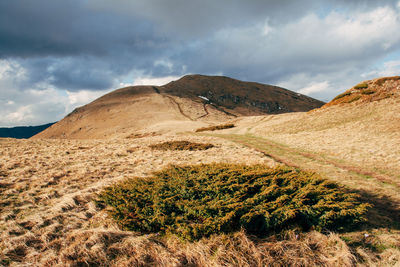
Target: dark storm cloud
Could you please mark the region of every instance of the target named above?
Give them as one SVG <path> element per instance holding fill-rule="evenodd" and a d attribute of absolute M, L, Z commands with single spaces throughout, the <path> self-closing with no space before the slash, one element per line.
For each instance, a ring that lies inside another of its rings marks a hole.
<path fill-rule="evenodd" d="M 24 90 L 27 84 L 33 85 L 38 82 L 47 82 L 61 89 L 75 90 L 86 89 L 100 90 L 112 86 L 113 78 L 128 72 L 134 67 L 144 69 L 148 68 L 160 54 L 168 50 L 169 42 L 162 34 L 155 34 L 152 23 L 148 21 L 138 19 L 133 16 L 121 16 L 114 13 L 91 8 L 88 1 L 73 0 L 69 1 L 51 0 L 30 1 L 26 0 L 18 1 L 0 1 L 0 58 L 17 60 L 26 70 L 26 79 L 22 82 Z"/>
<path fill-rule="evenodd" d="M 313 12 L 317 12 L 323 14 L 328 9 L 346 9 L 350 11 L 372 9 L 378 6 L 388 5 L 395 6 L 397 2 L 396 0 L 383 0 L 379 1 L 367 0 L 330 0 L 326 1 L 310 0 L 253 0 L 249 1 L 237 0 L 206 0 L 198 1 L 176 0 L 150 0 L 142 1 L 120 0 L 109 1 L 107 0 L 97 0 L 92 2 L 92 6 L 101 10 L 113 10 L 123 16 L 132 15 L 149 20 L 158 25 L 157 29 L 161 29 L 165 31 L 173 32 L 179 35 L 173 37 L 203 37 L 221 28 L 232 27 L 239 27 L 253 24 L 267 19 L 271 25 L 282 24 L 289 22 L 294 21 L 308 13 Z"/>
<path fill-rule="evenodd" d="M 0 57 L 64 56 L 79 55 L 83 54 L 100 56 L 111 55 L 115 50 L 122 51 L 129 50 L 131 54 L 143 54 L 147 55 L 160 53 L 158 44 L 168 43 L 172 48 L 184 35 L 189 35 L 194 38 L 202 34 L 210 34 L 222 28 L 250 25 L 267 19 L 271 25 L 275 23 L 285 23 L 296 20 L 312 10 L 323 11 L 329 3 L 335 8 L 371 8 L 388 4 L 395 5 L 396 1 L 383 0 L 379 1 L 354 0 L 350 1 L 326 1 L 322 6 L 321 1 L 311 0 L 296 1 L 264 0 L 243 1 L 239 0 L 225 0 L 221 1 L 209 0 L 197 1 L 175 0 L 150 0 L 142 1 L 120 0 L 109 1 L 101 0 L 71 0 L 67 1 L 57 0 L 16 0 L 16 1 L 0 1 Z"/>
<path fill-rule="evenodd" d="M 323 41 L 331 38 L 313 24 L 324 23 L 316 19 L 308 23 L 301 21 L 312 13 L 321 18 L 334 11 L 351 15 L 384 6 L 395 9 L 398 2 L 389 0 L 377 1 L 358 0 L 348 1 L 286 0 L 254 0 L 250 1 L 234 0 L 208 0 L 198 1 L 176 0 L 149 0 L 143 1 L 121 0 L 37 0 L 0 1 L 0 59 L 14 60 L 24 68 L 24 78 L 19 83 L 22 90 L 43 82 L 57 88 L 71 91 L 88 90 L 100 90 L 114 86 L 117 80 L 135 70 L 143 75 L 159 77 L 169 75 L 179 76 L 188 72 L 210 74 L 220 73 L 237 78 L 265 82 L 277 82 L 297 72 L 307 72 L 312 75 L 325 69 L 344 68 L 340 65 L 352 62 L 357 66 L 365 63 L 365 53 L 379 57 L 383 51 L 375 39 L 369 47 L 350 44 L 354 51 L 345 46 L 342 50 L 339 44 Z M 261 33 L 266 26 L 276 30 L 264 37 Z M 305 27 L 292 30 L 288 25 L 295 28 L 296 23 L 302 23 Z M 386 48 L 386 52 L 394 49 L 393 45 Z"/>
<path fill-rule="evenodd" d="M 147 46 L 147 42 L 162 42 L 161 37 L 154 35 L 151 24 L 142 20 L 138 20 L 133 17 L 121 17 L 111 13 L 91 10 L 86 1 L 74 0 L 67 1 L 53 0 L 43 0 L 37 1 L 20 0 L 16 1 L 0 1 L 0 57 L 16 57 L 80 55 L 85 54 L 102 56 L 108 54 L 110 49 L 131 48 L 138 52 L 145 52 L 152 48 Z"/>

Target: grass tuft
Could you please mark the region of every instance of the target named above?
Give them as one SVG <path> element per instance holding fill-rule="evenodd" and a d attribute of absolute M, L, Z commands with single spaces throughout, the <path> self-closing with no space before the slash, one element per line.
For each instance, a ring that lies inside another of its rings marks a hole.
<path fill-rule="evenodd" d="M 364 90 L 363 90 L 360 92 L 364 95 L 370 95 L 376 93 L 376 90 L 368 89 Z"/>
<path fill-rule="evenodd" d="M 366 83 L 359 83 L 361 84 L 356 84 L 358 85 L 354 86 L 354 89 L 364 89 L 368 88 L 368 84 Z"/>
<path fill-rule="evenodd" d="M 97 205 L 108 206 L 109 213 L 123 229 L 151 233 L 172 233 L 189 240 L 196 240 L 217 233 L 230 233 L 243 229 L 250 234 L 262 237 L 286 229 L 294 229 L 308 230 L 313 228 L 320 231 L 329 230 L 338 231 L 348 229 L 365 220 L 364 216 L 370 204 L 361 204 L 357 201 L 358 195 L 345 192 L 334 183 L 326 181 L 315 174 L 287 167 L 270 168 L 263 165 L 212 164 L 202 165 L 182 166 L 172 166 L 156 173 L 152 177 L 129 179 L 104 189 L 98 196 Z"/>
<path fill-rule="evenodd" d="M 337 95 L 332 101 L 340 99 L 346 96 L 352 95 L 351 94 L 351 92 L 344 92 L 344 93 Z"/>
<path fill-rule="evenodd" d="M 226 129 L 235 127 L 235 125 L 233 124 L 223 124 L 225 125 L 221 125 L 206 127 L 200 128 L 195 131 L 197 132 L 212 131 Z"/>
<path fill-rule="evenodd" d="M 205 143 L 197 143 L 186 141 L 168 141 L 162 143 L 150 145 L 150 148 L 160 150 L 188 150 L 193 151 L 206 150 L 210 148 L 214 147 L 214 145 L 208 143 L 204 144 Z"/>

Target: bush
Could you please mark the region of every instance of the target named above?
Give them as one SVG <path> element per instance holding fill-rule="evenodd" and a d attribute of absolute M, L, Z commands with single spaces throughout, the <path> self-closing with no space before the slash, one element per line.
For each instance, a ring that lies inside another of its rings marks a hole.
<path fill-rule="evenodd" d="M 367 90 L 363 90 L 360 92 L 364 95 L 370 95 L 376 93 L 376 91 L 371 89 L 365 89 Z"/>
<path fill-rule="evenodd" d="M 327 181 L 315 174 L 286 167 L 280 167 L 272 169 L 262 165 L 251 166 L 228 164 L 208 164 L 210 165 L 173 166 L 156 173 L 152 177 L 131 179 L 106 188 L 100 193 L 97 201 L 98 205 L 108 206 L 108 211 L 123 229 L 149 233 L 153 232 L 172 233 L 189 240 L 195 240 L 216 233 L 227 233 L 237 231 L 242 228 L 252 235 L 263 236 L 284 229 L 296 227 L 305 230 L 312 228 L 319 230 L 342 230 L 364 220 L 364 215 L 369 205 L 357 203 L 357 195 L 346 193 L 335 184 Z"/>
<path fill-rule="evenodd" d="M 345 92 L 343 93 L 338 95 L 331 101 L 333 101 L 343 98 L 343 97 L 351 95 L 351 92 Z"/>
<path fill-rule="evenodd" d="M 363 89 L 368 88 L 368 84 L 366 83 L 359 83 L 361 84 L 356 84 L 358 85 L 354 86 L 354 89 Z"/>
<path fill-rule="evenodd" d="M 193 143 L 195 142 L 183 141 L 169 141 L 165 142 L 162 142 L 164 143 L 150 145 L 150 148 L 154 149 L 163 150 L 189 150 L 191 151 L 206 150 L 215 146 L 211 144 Z"/>
<path fill-rule="evenodd" d="M 196 132 L 211 131 L 226 129 L 235 127 L 235 125 L 233 124 L 223 124 L 225 125 L 221 125 L 206 127 L 200 128 L 196 130 Z"/>

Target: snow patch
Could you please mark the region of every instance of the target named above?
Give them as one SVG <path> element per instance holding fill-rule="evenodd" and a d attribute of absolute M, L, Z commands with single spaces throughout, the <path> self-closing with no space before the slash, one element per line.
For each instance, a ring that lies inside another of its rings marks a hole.
<path fill-rule="evenodd" d="M 209 99 L 203 96 L 197 96 L 200 98 L 207 101 L 211 101 Z"/>

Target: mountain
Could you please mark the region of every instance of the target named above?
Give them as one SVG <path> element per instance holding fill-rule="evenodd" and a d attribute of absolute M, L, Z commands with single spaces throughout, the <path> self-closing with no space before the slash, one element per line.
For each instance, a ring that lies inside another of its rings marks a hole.
<path fill-rule="evenodd" d="M 194 98 L 197 96 L 202 96 L 210 100 L 211 102 L 229 112 L 238 116 L 249 115 L 276 114 L 282 113 L 307 111 L 322 106 L 323 102 L 312 98 L 280 87 L 252 82 L 245 82 L 227 77 L 221 76 L 187 75 L 177 81 L 171 82 L 161 87 L 161 91 L 168 94 L 181 97 Z"/>
<path fill-rule="evenodd" d="M 4 127 L 0 128 L 0 137 L 3 138 L 16 138 L 18 139 L 29 138 L 46 129 L 54 124 L 55 123 L 50 123 L 48 124 L 36 126 L 29 126 L 9 127 Z"/>
<path fill-rule="evenodd" d="M 163 86 L 134 86 L 119 89 L 107 94 L 84 106 L 76 109 L 62 120 L 33 138 L 97 138 L 126 137 L 144 134 L 185 131 L 208 125 L 225 121 L 241 116 L 284 113 L 291 112 L 307 111 L 320 107 L 325 103 L 280 87 L 251 82 L 245 82 L 226 77 L 220 76 L 188 75 L 176 81 L 171 82 Z"/>

